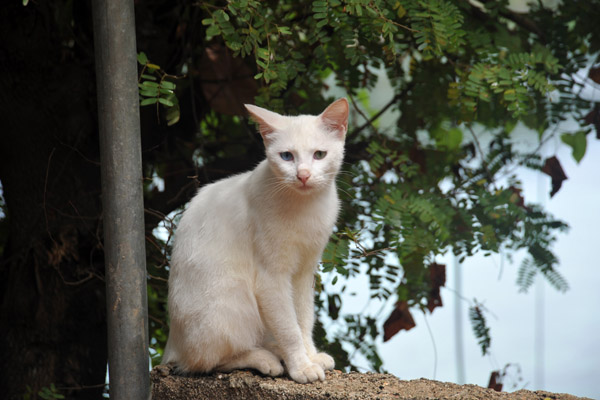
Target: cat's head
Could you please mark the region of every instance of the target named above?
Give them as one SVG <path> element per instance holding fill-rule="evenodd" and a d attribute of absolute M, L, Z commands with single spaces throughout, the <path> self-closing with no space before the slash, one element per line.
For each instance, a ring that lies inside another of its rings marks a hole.
<path fill-rule="evenodd" d="M 343 98 L 332 103 L 318 116 L 307 115 L 293 116 L 284 116 L 253 105 L 245 105 L 251 116 L 258 124 L 266 149 L 266 153 L 269 164 L 277 179 L 276 183 L 280 187 L 292 188 L 300 193 L 307 194 L 329 186 L 334 180 L 341 166 L 344 155 L 344 143 L 348 122 L 348 101 Z"/>

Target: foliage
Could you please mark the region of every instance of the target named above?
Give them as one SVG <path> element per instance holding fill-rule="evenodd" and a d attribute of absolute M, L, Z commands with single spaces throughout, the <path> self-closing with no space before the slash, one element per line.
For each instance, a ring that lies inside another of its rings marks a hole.
<path fill-rule="evenodd" d="M 203 100 L 201 113 L 191 92 L 194 136 L 176 148 L 194 160 L 197 178 L 241 158 L 254 157 L 257 140 L 244 119 L 231 109 L 214 106 L 221 96 L 236 100 L 251 92 L 257 104 L 288 113 L 319 113 L 330 99 L 325 91 L 334 83 L 353 103 L 353 128 L 347 135 L 347 164 L 338 182 L 344 203 L 340 223 L 325 252 L 317 288 L 317 304 L 320 310 L 316 333 L 319 344 L 334 354 L 339 367 L 356 368 L 350 348 L 363 354 L 374 370 L 383 368 L 374 342 L 382 336 L 383 312 L 352 314 L 344 312 L 342 301 L 347 279 L 367 274 L 371 298 L 384 304 L 391 302 L 425 312 L 441 305 L 438 288 L 445 283 L 435 276 L 437 258 L 451 251 L 462 260 L 477 253 L 526 253 L 517 275 L 517 286 L 526 291 L 539 273 L 561 292 L 569 287 L 558 270 L 559 261 L 551 250 L 557 234 L 568 227 L 525 198 L 514 168 L 521 166 L 549 173 L 537 151 L 547 141 L 557 136 L 573 150 L 573 157 L 579 162 L 585 154 L 594 103 L 581 96 L 581 76 L 600 49 L 600 26 L 592 21 L 593 2 L 571 1 L 549 9 L 541 1 L 524 14 L 513 13 L 505 1 L 466 2 L 455 0 L 340 0 L 263 2 L 254 0 L 234 0 L 179 4 L 177 34 L 185 44 L 185 56 L 170 62 L 176 75 L 186 73 L 190 80 L 177 94 L 183 100 L 197 78 L 205 96 L 211 82 L 201 80 L 211 69 L 223 67 L 223 60 L 236 67 L 221 77 L 221 91 Z M 168 252 L 151 251 L 149 296 L 153 345 L 159 355 L 165 339 L 164 281 L 168 273 Z M 174 84 L 142 57 L 140 83 L 142 103 L 175 107 Z M 488 352 L 491 341 L 482 308 L 477 302 L 470 310 L 470 318 L 484 354 Z M 379 109 L 365 95 L 384 77 L 389 80 L 393 98 Z M 514 126 L 523 124 L 540 147 L 522 151 L 514 144 Z M 575 132 L 565 132 L 560 123 L 570 117 L 581 124 Z M 376 119 L 386 110 L 394 111 L 394 120 L 385 127 Z M 151 172 L 166 178 L 167 169 L 155 164 Z M 156 196 L 156 188 L 148 187 L 147 197 Z M 153 236 L 158 249 L 167 245 Z"/>
<path fill-rule="evenodd" d="M 180 117 L 180 111 L 177 97 L 175 95 L 176 86 L 170 79 L 175 78 L 161 71 L 160 66 L 149 62 L 145 52 L 140 52 L 137 57 L 139 63 L 142 67 L 138 83 L 140 99 L 140 106 L 156 105 L 158 115 L 158 108 L 159 104 L 167 109 L 165 116 L 168 126 L 172 125 L 178 122 Z"/>
<path fill-rule="evenodd" d="M 486 323 L 485 317 L 483 313 L 482 305 L 477 303 L 469 308 L 469 318 L 473 327 L 474 332 L 477 339 L 481 347 L 483 355 L 487 354 L 489 350 L 491 343 L 490 330 Z"/>
<path fill-rule="evenodd" d="M 65 399 L 65 395 L 61 395 L 53 382 L 49 387 L 42 387 L 40 391 L 38 391 L 37 396 L 42 399 L 46 400 L 61 399 Z M 27 391 L 23 396 L 23 400 L 29 400 L 35 398 L 32 390 L 28 385 Z"/>

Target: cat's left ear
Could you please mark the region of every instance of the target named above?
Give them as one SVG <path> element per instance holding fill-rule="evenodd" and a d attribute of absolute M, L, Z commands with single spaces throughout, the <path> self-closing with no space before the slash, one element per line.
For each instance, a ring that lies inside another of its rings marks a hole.
<path fill-rule="evenodd" d="M 349 110 L 348 101 L 344 98 L 342 98 L 337 100 L 328 106 L 319 117 L 320 117 L 325 126 L 332 131 L 337 133 L 340 139 L 344 138 L 347 131 Z"/>
<path fill-rule="evenodd" d="M 253 120 L 258 123 L 259 127 L 259 131 L 264 140 L 267 141 L 270 134 L 272 134 L 280 124 L 282 116 L 276 113 L 254 105 L 245 104 L 245 106 Z"/>

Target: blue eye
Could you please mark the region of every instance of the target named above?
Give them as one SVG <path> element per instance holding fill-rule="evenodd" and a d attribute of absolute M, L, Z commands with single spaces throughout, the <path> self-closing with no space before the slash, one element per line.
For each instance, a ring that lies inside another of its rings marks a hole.
<path fill-rule="evenodd" d="M 313 159 L 319 160 L 324 159 L 327 154 L 327 152 L 325 151 L 316 151 L 313 156 L 315 158 Z"/>
<path fill-rule="evenodd" d="M 280 153 L 280 157 L 285 161 L 292 161 L 293 159 L 294 158 L 292 153 L 285 151 L 287 152 L 282 152 Z"/>

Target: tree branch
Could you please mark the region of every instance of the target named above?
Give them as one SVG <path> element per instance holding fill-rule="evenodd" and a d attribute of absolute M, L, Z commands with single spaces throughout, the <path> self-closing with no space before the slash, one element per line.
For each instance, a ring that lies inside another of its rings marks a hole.
<path fill-rule="evenodd" d="M 367 120 L 364 124 L 357 128 L 352 131 L 348 136 L 354 136 L 369 126 L 370 126 L 384 113 L 393 105 L 400 99 L 401 95 L 402 94 L 398 93 L 377 113 L 371 118 Z M 352 96 L 351 99 L 352 101 Z"/>

